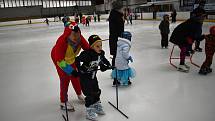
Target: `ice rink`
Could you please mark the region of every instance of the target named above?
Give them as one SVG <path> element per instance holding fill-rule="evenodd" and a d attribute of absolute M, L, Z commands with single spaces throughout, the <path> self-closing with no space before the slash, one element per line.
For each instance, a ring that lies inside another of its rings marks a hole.
<path fill-rule="evenodd" d="M 191 66 L 190 73 L 179 72 L 169 64 L 169 57 L 172 46 L 170 43 L 169 49 L 161 49 L 160 44 L 160 35 L 158 27 L 160 21 L 134 21 L 134 25 L 125 25 L 125 30 L 131 31 L 133 35 L 131 53 L 135 61 L 129 65 L 136 69 L 137 73 L 136 77 L 132 81 L 132 86 L 125 88 L 119 88 L 119 107 L 129 118 L 128 120 L 112 107 L 108 104 L 108 100 L 116 105 L 115 89 L 112 85 L 112 80 L 110 76 L 111 71 L 101 72 L 98 73 L 99 84 L 102 91 L 101 99 L 106 115 L 98 117 L 99 121 L 188 121 L 215 121 L 215 74 L 214 72 L 205 76 L 198 75 L 199 68 L 187 63 Z M 44 24 L 37 24 L 13 26 L 4 27 L 0 27 L 0 121 L 64 121 L 61 114 L 66 112 L 60 110 L 59 102 L 59 79 L 53 63 L 50 56 L 50 52 L 57 39 L 62 33 L 64 28 L 61 22 L 51 23 L 49 27 Z M 102 39 L 107 39 L 109 35 L 108 22 L 104 21 L 98 23 L 91 23 L 90 27 L 80 26 L 83 36 L 87 39 L 92 34 L 98 34 Z M 85 116 L 85 107 L 83 103 L 79 102 L 72 86 L 70 84 L 69 97 L 69 101 L 74 104 L 76 112 L 69 112 L 69 121 L 86 121 Z M 195 53 L 192 60 L 200 66 L 204 60 L 204 52 L 200 53 Z M 104 41 L 102 46 L 106 52 L 106 57 L 110 60 L 108 41 Z M 208 33 L 209 26 L 214 25 L 214 23 L 204 23 L 203 28 L 203 32 Z M 181 22 L 170 25 L 171 31 Z M 174 55 L 178 56 L 180 50 L 176 47 Z M 211 66 L 215 71 L 215 63 Z M 179 60 L 173 61 L 178 65 Z M 204 49 L 204 40 L 201 45 Z"/>

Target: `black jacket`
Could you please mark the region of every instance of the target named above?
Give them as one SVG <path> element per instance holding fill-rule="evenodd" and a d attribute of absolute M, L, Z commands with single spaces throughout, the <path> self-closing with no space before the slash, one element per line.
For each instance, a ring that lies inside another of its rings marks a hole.
<path fill-rule="evenodd" d="M 101 70 L 102 71 L 106 71 L 104 70 L 111 67 L 111 66 L 109 62 L 105 57 L 104 55 L 105 55 L 104 51 L 103 51 L 99 54 L 94 51 L 95 50 L 90 49 L 88 50 L 86 50 L 82 52 L 81 53 L 76 59 L 76 64 L 79 72 L 83 74 L 86 73 L 96 73 L 99 65 Z"/>
<path fill-rule="evenodd" d="M 110 53 L 111 55 L 115 55 L 116 53 L 117 45 L 118 37 L 120 37 L 122 33 L 123 31 L 124 33 L 124 25 L 123 14 L 119 12 L 118 11 L 113 9 L 114 10 L 111 10 L 109 17 L 109 41 Z"/>
<path fill-rule="evenodd" d="M 169 26 L 169 21 L 166 21 L 162 20 L 159 26 L 160 32 L 164 34 L 169 34 L 170 31 Z"/>
<path fill-rule="evenodd" d="M 197 21 L 198 20 L 192 19 L 188 19 L 188 20 L 182 23 L 176 27 L 172 33 L 171 37 L 170 38 L 170 42 L 174 43 L 172 44 L 180 45 L 184 45 L 188 44 L 187 39 L 188 37 L 193 39 L 194 40 L 203 40 L 204 37 L 201 35 L 202 31 L 202 23 Z"/>

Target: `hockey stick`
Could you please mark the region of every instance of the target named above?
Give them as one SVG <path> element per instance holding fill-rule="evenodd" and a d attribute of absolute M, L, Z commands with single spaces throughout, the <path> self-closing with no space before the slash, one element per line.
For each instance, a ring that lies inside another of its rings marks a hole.
<path fill-rule="evenodd" d="M 109 104 L 118 111 L 124 116 L 128 119 L 129 117 L 118 108 L 119 101 L 118 100 L 118 82 L 117 77 L 118 79 L 117 74 L 117 69 L 116 71 L 116 101 L 117 105 L 116 106 L 112 104 L 112 103 L 108 101 Z"/>

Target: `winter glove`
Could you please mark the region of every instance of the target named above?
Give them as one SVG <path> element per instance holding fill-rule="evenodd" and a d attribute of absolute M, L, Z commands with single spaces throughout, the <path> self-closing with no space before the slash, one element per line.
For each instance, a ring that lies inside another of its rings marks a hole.
<path fill-rule="evenodd" d="M 70 75 L 73 70 L 74 70 L 71 65 L 68 64 L 63 60 L 59 62 L 57 62 L 57 64 L 66 74 Z"/>
<path fill-rule="evenodd" d="M 78 77 L 79 76 L 79 72 L 78 72 L 75 70 L 73 70 L 71 74 L 75 77 Z"/>
<path fill-rule="evenodd" d="M 130 59 L 130 62 L 133 62 L 133 58 L 130 56 L 127 60 L 129 61 Z"/>
<path fill-rule="evenodd" d="M 103 72 L 111 68 L 108 67 L 110 66 L 106 66 L 102 65 L 104 66 L 100 66 L 100 70 Z"/>

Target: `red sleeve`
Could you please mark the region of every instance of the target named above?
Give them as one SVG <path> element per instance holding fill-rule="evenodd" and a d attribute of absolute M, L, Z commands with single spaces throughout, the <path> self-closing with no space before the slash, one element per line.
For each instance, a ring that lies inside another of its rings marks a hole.
<path fill-rule="evenodd" d="M 83 50 L 88 50 L 90 47 L 88 43 L 85 38 L 81 35 L 81 46 Z"/>
<path fill-rule="evenodd" d="M 65 37 L 64 36 L 60 36 L 57 41 L 55 46 L 54 47 L 54 57 L 56 62 L 59 61 L 63 60 L 65 56 L 65 53 L 67 48 L 67 44 L 65 40 Z"/>

